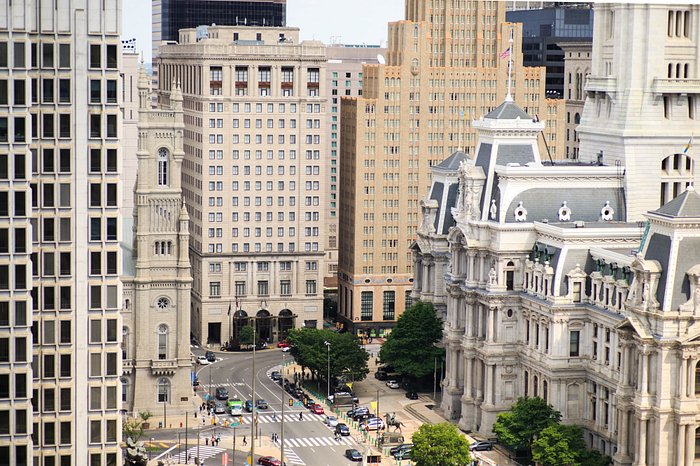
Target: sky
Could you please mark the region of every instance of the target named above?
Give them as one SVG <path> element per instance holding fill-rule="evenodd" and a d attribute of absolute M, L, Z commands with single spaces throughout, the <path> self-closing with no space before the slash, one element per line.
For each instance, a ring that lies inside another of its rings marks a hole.
<path fill-rule="evenodd" d="M 349 44 L 379 44 L 387 39 L 387 22 L 403 19 L 404 13 L 404 0 L 287 0 L 287 25 L 300 28 L 301 39 L 316 39 L 330 44 L 333 40 Z M 136 38 L 137 51 L 143 51 L 145 63 L 151 63 L 151 0 L 123 0 L 123 32 L 122 39 Z"/>

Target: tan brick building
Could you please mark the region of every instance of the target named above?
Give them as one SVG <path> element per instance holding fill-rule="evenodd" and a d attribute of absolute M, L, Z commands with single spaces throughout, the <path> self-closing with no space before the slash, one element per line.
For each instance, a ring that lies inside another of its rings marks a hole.
<path fill-rule="evenodd" d="M 563 115 L 563 102 L 545 101 L 544 68 L 523 68 L 521 49 L 521 25 L 505 23 L 505 3 L 492 1 L 446 3 L 421 0 L 406 0 L 406 20 L 389 23 L 389 40 L 386 64 L 365 65 L 363 71 L 363 97 L 343 99 L 341 143 L 339 276 L 339 313 L 348 325 L 383 333 L 410 303 L 412 263 L 409 247 L 414 240 L 419 218 L 419 200 L 429 192 L 430 168 L 460 148 L 473 158 L 477 135 L 470 123 L 497 107 L 506 95 L 508 59 L 500 56 L 508 49 L 511 29 L 513 33 L 513 94 L 517 104 L 545 122 L 544 136 L 552 153 L 563 150 L 563 127 L 554 122 Z"/>
<path fill-rule="evenodd" d="M 327 101 L 325 67 L 325 45 L 315 41 L 299 42 L 298 28 L 214 26 L 180 30 L 179 43 L 161 46 L 158 56 L 159 98 L 167 106 L 173 80 L 182 83 L 185 131 L 182 188 L 190 216 L 190 258 L 193 278 L 191 315 L 193 335 L 203 343 L 217 347 L 236 335 L 241 326 L 251 324 L 254 316 L 260 338 L 275 341 L 293 327 L 316 327 L 322 324 L 324 259 L 326 233 L 324 215 L 327 204 L 327 168 L 322 156 L 325 146 Z"/>

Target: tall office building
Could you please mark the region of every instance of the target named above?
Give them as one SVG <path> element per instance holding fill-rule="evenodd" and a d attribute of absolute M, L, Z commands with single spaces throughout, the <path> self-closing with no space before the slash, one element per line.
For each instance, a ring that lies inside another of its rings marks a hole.
<path fill-rule="evenodd" d="M 286 0 L 152 0 L 152 36 L 153 62 L 155 63 L 158 49 L 162 41 L 178 41 L 178 30 L 188 28 L 194 28 L 198 26 L 223 25 L 244 25 L 261 27 L 265 26 L 282 27 L 286 26 Z"/>
<path fill-rule="evenodd" d="M 120 102 L 119 90 L 121 2 L 117 0 L 60 2 L 46 6 L 34 1 L 17 0 L 0 5 L 0 427 L 0 464 L 25 465 L 120 465 L 121 417 L 119 338 L 121 296 L 118 216 L 120 201 Z"/>
<path fill-rule="evenodd" d="M 182 189 L 190 215 L 190 258 L 194 281 L 192 291 L 192 332 L 204 344 L 219 345 L 236 338 L 241 326 L 255 323 L 259 337 L 271 341 L 284 337 L 290 327 L 319 327 L 322 322 L 324 261 L 326 232 L 325 211 L 327 204 L 327 165 L 324 159 L 327 103 L 325 45 L 315 41 L 299 42 L 298 28 L 216 27 L 181 30 L 179 43 L 161 47 L 158 64 L 161 104 L 168 106 L 173 80 L 182 83 L 185 130 Z"/>
<path fill-rule="evenodd" d="M 578 159 L 579 149 L 580 142 L 577 129 L 582 117 L 586 94 L 585 90 L 586 80 L 590 73 L 592 42 L 560 42 L 556 44 L 561 48 L 564 54 L 564 94 L 566 117 L 566 138 L 565 155 L 567 159 Z"/>
<path fill-rule="evenodd" d="M 339 310 L 346 324 L 364 332 L 382 334 L 411 303 L 412 258 L 409 248 L 414 239 L 419 215 L 419 201 L 430 187 L 430 168 L 460 148 L 473 157 L 475 153 L 476 134 L 470 122 L 494 109 L 506 96 L 509 40 L 512 29 L 513 91 L 516 102 L 546 123 L 542 131 L 553 153 L 558 152 L 556 145 L 563 147 L 563 126 L 557 120 L 563 113 L 563 102 L 545 100 L 544 68 L 523 68 L 521 49 L 521 25 L 505 23 L 505 3 L 486 1 L 436 4 L 425 0 L 406 0 L 406 20 L 389 24 L 389 43 L 386 64 L 365 65 L 363 71 L 363 96 L 342 101 L 339 270 Z"/>
<path fill-rule="evenodd" d="M 552 7 L 528 10 L 509 11 L 506 15 L 506 20 L 513 22 L 519 22 L 523 24 L 523 35 L 522 39 L 523 59 L 524 66 L 546 66 L 546 81 L 545 88 L 548 96 L 562 98 L 566 86 L 564 68 L 564 53 L 558 43 L 562 41 L 572 42 L 577 41 L 590 43 L 593 32 L 593 11 L 591 3 L 572 3 Z"/>
<path fill-rule="evenodd" d="M 378 57 L 385 53 L 386 49 L 370 45 L 331 44 L 327 48 L 327 69 L 326 78 L 328 93 L 328 104 L 330 111 L 330 116 L 327 120 L 326 149 L 327 172 L 329 176 L 329 193 L 326 213 L 328 238 L 326 248 L 326 264 L 324 274 L 324 290 L 329 291 L 337 291 L 338 283 L 337 279 L 338 263 L 338 239 L 339 179 L 340 173 L 339 164 L 341 117 L 340 105 L 343 97 L 353 97 L 362 96 L 363 77 L 362 68 L 365 63 L 378 63 Z"/>

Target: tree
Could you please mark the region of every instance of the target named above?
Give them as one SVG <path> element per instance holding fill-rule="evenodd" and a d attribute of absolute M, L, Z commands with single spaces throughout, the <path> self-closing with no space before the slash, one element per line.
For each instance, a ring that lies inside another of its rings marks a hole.
<path fill-rule="evenodd" d="M 137 413 L 139 414 L 134 418 L 125 418 L 123 421 L 123 433 L 125 438 L 130 438 L 134 443 L 138 442 L 144 433 L 144 424 L 154 415 L 147 411 Z"/>
<path fill-rule="evenodd" d="M 543 429 L 560 422 L 561 414 L 540 397 L 525 398 L 520 397 L 510 410 L 499 414 L 492 430 L 497 436 L 500 443 L 516 450 L 526 448 L 529 455 L 532 455 L 532 445 L 534 440 Z"/>
<path fill-rule="evenodd" d="M 469 444 L 465 436 L 460 433 L 455 425 L 448 423 L 434 424 L 436 425 L 425 424 L 421 425 L 418 431 L 413 434 L 412 439 L 414 445 L 411 452 L 412 461 L 418 466 L 461 466 L 470 463 Z"/>
<path fill-rule="evenodd" d="M 612 459 L 608 456 L 604 455 L 596 450 L 587 450 L 580 459 L 580 466 L 608 466 L 612 463 Z"/>
<path fill-rule="evenodd" d="M 581 458 L 586 452 L 582 429 L 578 426 L 570 425 L 552 424 L 541 431 L 533 442 L 532 447 L 532 459 L 539 464 L 546 466 L 579 466 Z"/>
<path fill-rule="evenodd" d="M 418 302 L 413 305 L 400 316 L 392 332 L 387 338 L 380 351 L 380 357 L 381 361 L 390 365 L 399 373 L 417 378 L 422 378 L 434 371 L 436 357 L 442 357 L 444 350 L 434 345 L 442 339 L 442 323 L 431 303 Z"/>
<path fill-rule="evenodd" d="M 254 340 L 254 331 L 251 326 L 245 325 L 240 329 L 239 334 L 239 341 L 241 345 L 249 345 L 253 344 Z"/>
<path fill-rule="evenodd" d="M 291 354 L 302 368 L 309 368 L 318 377 L 326 379 L 330 362 L 330 372 L 331 380 L 342 374 L 346 374 L 355 380 L 362 380 L 369 372 L 367 363 L 369 358 L 368 354 L 360 345 L 356 336 L 349 333 L 338 333 L 334 331 L 325 329 L 295 329 L 289 331 L 287 339 L 291 347 Z M 330 343 L 330 347 L 326 346 L 326 342 Z"/>

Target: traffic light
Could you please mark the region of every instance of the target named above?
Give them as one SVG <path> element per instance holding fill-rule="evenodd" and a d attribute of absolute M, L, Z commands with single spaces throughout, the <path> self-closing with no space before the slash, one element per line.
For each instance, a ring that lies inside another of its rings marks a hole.
<path fill-rule="evenodd" d="M 290 398 L 288 401 L 288 403 L 290 407 L 293 406 L 293 400 Z"/>

